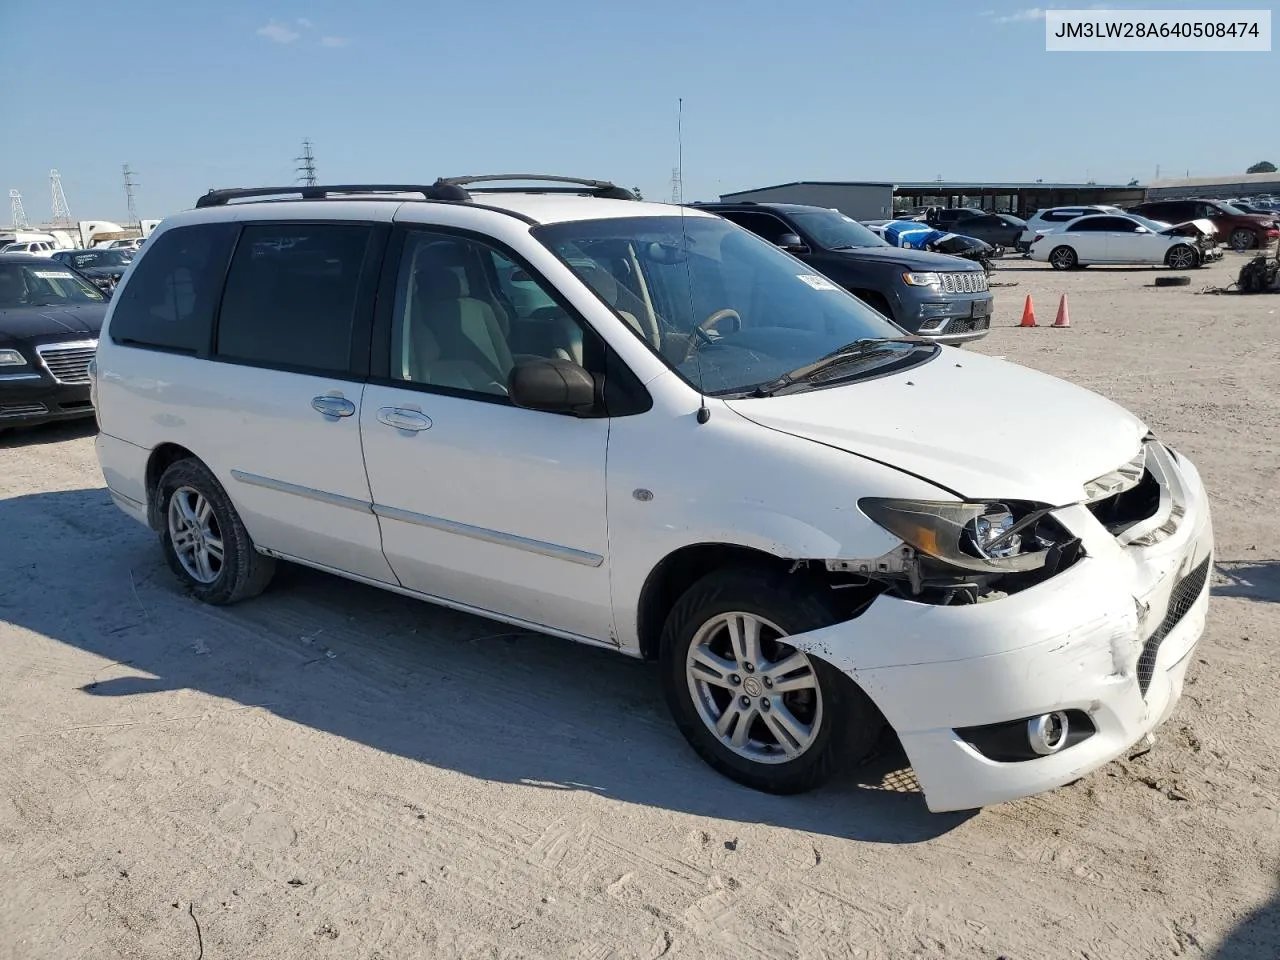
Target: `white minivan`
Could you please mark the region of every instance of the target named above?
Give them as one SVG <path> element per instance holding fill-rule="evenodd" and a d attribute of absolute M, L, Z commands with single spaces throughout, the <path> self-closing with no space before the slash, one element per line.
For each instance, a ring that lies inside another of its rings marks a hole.
<path fill-rule="evenodd" d="M 125 275 L 110 307 L 93 367 L 100 465 L 115 504 L 155 531 L 171 569 L 197 599 L 221 605 L 264 590 L 282 559 L 529 629 L 658 661 L 673 719 L 695 750 L 716 770 L 755 789 L 795 794 L 867 754 L 887 726 L 899 737 L 932 811 L 976 808 L 1069 783 L 1122 753 L 1171 714 L 1205 622 L 1214 541 L 1206 493 L 1194 464 L 1153 435 L 1137 417 L 1094 393 L 1023 367 L 912 336 L 791 255 L 710 212 L 642 201 L 607 182 L 527 177 L 455 178 L 421 186 L 298 187 L 213 191 L 157 228 Z M 1001 413 L 974 415 L 974 399 L 999 402 Z"/>

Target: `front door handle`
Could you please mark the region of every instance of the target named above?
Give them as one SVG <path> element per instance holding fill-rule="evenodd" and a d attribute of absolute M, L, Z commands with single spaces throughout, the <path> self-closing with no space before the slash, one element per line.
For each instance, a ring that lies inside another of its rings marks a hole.
<path fill-rule="evenodd" d="M 327 417 L 335 418 L 350 417 L 355 413 L 355 406 L 353 402 L 340 396 L 325 395 L 312 398 L 311 404 L 312 408 Z"/>
<path fill-rule="evenodd" d="M 400 430 L 419 431 L 429 429 L 432 425 L 431 419 L 420 412 L 408 409 L 395 407 L 384 407 L 379 409 L 377 419 L 382 423 Z"/>

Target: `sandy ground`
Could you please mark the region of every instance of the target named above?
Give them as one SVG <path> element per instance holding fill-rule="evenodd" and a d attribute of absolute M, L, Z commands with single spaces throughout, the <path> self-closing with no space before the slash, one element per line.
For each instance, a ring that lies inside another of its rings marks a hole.
<path fill-rule="evenodd" d="M 98 475 L 90 427 L 39 430 L 0 442 L 0 958 L 180 958 L 629 957 L 1103 958 L 1279 957 L 1280 709 L 1275 666 L 1280 627 L 1280 296 L 1198 296 L 1200 287 L 1232 279 L 1242 260 L 1232 255 L 1184 288 L 1154 289 L 1154 270 L 1095 269 L 1063 275 L 1021 260 L 1000 269 L 996 330 L 976 348 L 1072 379 L 1134 408 L 1199 463 L 1214 499 L 1220 561 L 1208 628 L 1180 707 L 1149 754 L 1117 763 L 1051 794 L 962 816 L 930 814 L 891 760 L 803 798 L 767 798 L 721 779 L 693 756 L 664 712 L 654 667 L 551 639 L 511 635 L 501 627 L 309 572 L 288 570 L 262 599 L 231 609 L 208 609 L 179 594 L 150 535 L 111 506 Z M 1072 329 L 1015 329 L 1024 296 L 1031 292 L 1042 324 L 1051 322 L 1061 292 L 1069 293 Z M 992 418 L 1022 397 L 957 397 L 957 409 Z"/>

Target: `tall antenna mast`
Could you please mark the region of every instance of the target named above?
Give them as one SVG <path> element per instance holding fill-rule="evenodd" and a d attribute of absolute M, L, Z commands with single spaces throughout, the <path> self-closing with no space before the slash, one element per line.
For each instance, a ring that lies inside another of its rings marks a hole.
<path fill-rule="evenodd" d="M 303 149 L 302 156 L 294 159 L 300 163 L 296 169 L 299 174 L 299 181 L 309 186 L 313 186 L 317 184 L 315 160 L 310 139 L 303 139 Z"/>
<path fill-rule="evenodd" d="M 9 193 L 11 212 L 11 225 L 16 229 L 20 229 L 29 227 L 29 222 L 24 210 L 21 194 L 17 189 L 10 189 Z"/>
<path fill-rule="evenodd" d="M 681 204 L 683 200 L 682 173 L 682 126 L 683 100 L 681 96 L 678 100 L 677 160 L 677 164 L 672 173 L 672 204 Z"/>
<path fill-rule="evenodd" d="M 60 174 L 57 169 L 51 169 L 49 177 L 50 181 L 52 202 L 52 226 L 70 226 L 72 222 L 68 203 L 62 186 Z"/>
<path fill-rule="evenodd" d="M 127 204 L 128 223 L 141 227 L 137 212 L 135 192 L 136 183 L 133 179 L 133 173 L 126 162 L 122 168 Z"/>

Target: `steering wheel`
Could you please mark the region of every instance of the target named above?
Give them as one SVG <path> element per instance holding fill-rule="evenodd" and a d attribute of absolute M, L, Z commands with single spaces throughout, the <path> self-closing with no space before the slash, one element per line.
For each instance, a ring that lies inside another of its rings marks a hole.
<path fill-rule="evenodd" d="M 733 332 L 739 332 L 742 328 L 742 321 L 738 312 L 731 308 L 723 308 L 710 315 L 698 325 L 697 330 L 702 335 L 704 340 L 710 341 L 711 337 L 705 336 L 722 321 L 731 318 L 733 319 Z"/>

